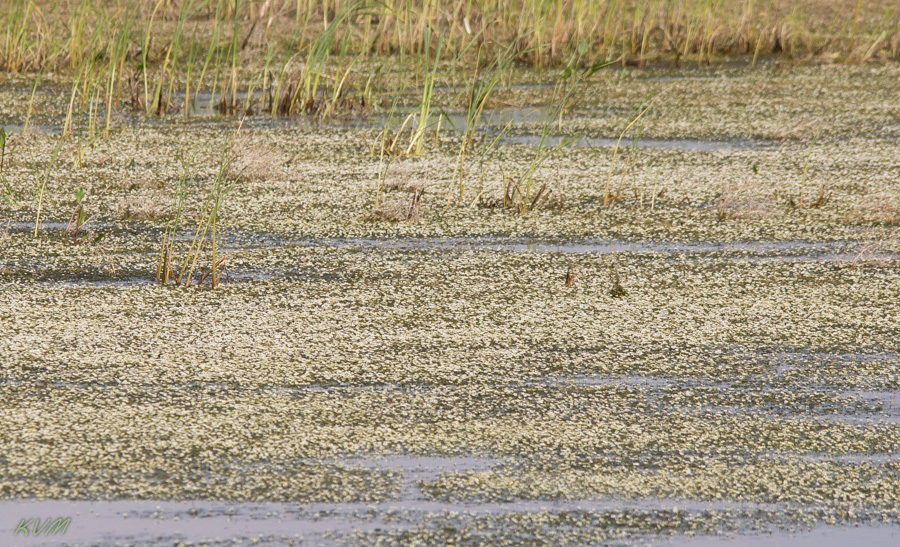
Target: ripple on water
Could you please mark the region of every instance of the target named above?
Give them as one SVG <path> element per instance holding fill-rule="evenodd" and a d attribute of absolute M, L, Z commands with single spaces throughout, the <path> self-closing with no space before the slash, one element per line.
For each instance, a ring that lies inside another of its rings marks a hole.
<path fill-rule="evenodd" d="M 565 145 L 577 148 L 614 148 L 618 145 L 621 149 L 631 147 L 657 149 L 684 152 L 699 152 L 703 153 L 720 152 L 731 152 L 747 150 L 755 150 L 774 146 L 772 142 L 744 140 L 656 139 L 640 139 L 636 141 L 621 140 L 610 138 L 553 136 L 543 137 L 539 135 L 512 135 L 501 138 L 501 142 L 505 144 L 517 144 L 531 146 L 543 146 L 549 148 Z"/>
<path fill-rule="evenodd" d="M 872 524 L 852 527 L 835 527 L 821 526 L 811 530 L 792 533 L 782 531 L 764 532 L 752 535 L 716 536 L 701 536 L 690 538 L 680 536 L 668 541 L 659 543 L 660 547 L 666 546 L 673 547 L 841 547 L 865 545 L 880 546 L 893 546 L 900 545 L 900 527 Z"/>
<path fill-rule="evenodd" d="M 411 238 L 341 238 L 297 239 L 287 244 L 311 247 L 326 247 L 412 251 L 445 251 L 458 250 L 577 254 L 607 254 L 620 253 L 668 255 L 731 253 L 739 259 L 741 254 L 750 257 L 757 255 L 767 255 L 773 259 L 784 257 L 784 259 L 835 255 L 850 256 L 847 251 L 853 245 L 848 242 L 762 241 L 736 242 L 669 242 L 647 241 L 579 240 L 546 240 L 527 238 L 453 237 L 427 238 Z M 276 240 L 270 236 L 261 236 L 262 240 Z"/>

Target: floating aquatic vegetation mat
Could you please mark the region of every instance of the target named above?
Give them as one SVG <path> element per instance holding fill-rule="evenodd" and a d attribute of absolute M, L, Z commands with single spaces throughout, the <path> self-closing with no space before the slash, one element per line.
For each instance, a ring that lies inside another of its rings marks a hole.
<path fill-rule="evenodd" d="M 652 142 L 697 137 L 716 144 L 774 138 L 767 146 L 648 146 L 625 150 L 612 175 L 613 204 L 603 207 L 611 150 L 605 147 L 563 148 L 533 174 L 562 198 L 520 216 L 502 206 L 505 182 L 533 158 L 534 146 L 500 144 L 483 163 L 472 162 L 463 201 L 456 199 L 459 142 L 444 136 L 421 157 L 395 158 L 389 167 L 373 150 L 379 129 L 262 122 L 245 126 L 235 148 L 241 177 L 220 212 L 219 252 L 226 257 L 229 277 L 215 290 L 154 284 L 163 235 L 178 181 L 187 169 L 186 211 L 175 250 L 189 246 L 203 197 L 234 124 L 134 120 L 107 138 L 67 141 L 47 179 L 40 226 L 35 238 L 36 189 L 58 139 L 50 132 L 11 136 L 4 174 L 16 194 L 0 206 L 0 532 L 11 536 L 20 518 L 72 516 L 68 537 L 39 539 L 77 544 L 250 543 L 526 545 L 665 544 L 706 545 L 722 536 L 769 544 L 895 542 L 900 521 L 900 182 L 896 102 L 897 68 L 830 67 L 773 74 L 764 69 L 678 83 L 694 98 L 712 90 L 726 102 L 690 106 L 696 115 L 678 115 L 675 98 L 662 101 L 642 136 Z M 776 128 L 818 116 L 821 102 L 797 101 L 831 85 L 842 99 L 822 98 L 838 120 L 813 147 L 810 134 L 778 138 Z M 417 222 L 388 222 L 372 215 L 380 178 L 385 200 L 423 196 Z M 662 80 L 617 77 L 594 90 L 627 107 Z M 563 121 L 561 135 L 581 126 L 597 139 L 615 137 L 622 120 L 590 122 L 584 109 Z M 81 186 L 88 219 L 77 237 L 67 227 Z"/>

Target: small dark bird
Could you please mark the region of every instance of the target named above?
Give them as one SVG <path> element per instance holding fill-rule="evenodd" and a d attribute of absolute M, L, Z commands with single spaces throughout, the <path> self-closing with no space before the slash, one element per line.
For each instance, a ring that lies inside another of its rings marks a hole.
<path fill-rule="evenodd" d="M 574 285 L 577 275 L 575 269 L 571 266 L 569 266 L 566 276 L 565 283 L 565 288 L 570 288 Z"/>
<path fill-rule="evenodd" d="M 627 296 L 628 294 L 624 287 L 622 285 L 618 273 L 616 272 L 613 277 L 613 286 L 610 291 L 610 295 L 615 298 L 621 298 Z"/>

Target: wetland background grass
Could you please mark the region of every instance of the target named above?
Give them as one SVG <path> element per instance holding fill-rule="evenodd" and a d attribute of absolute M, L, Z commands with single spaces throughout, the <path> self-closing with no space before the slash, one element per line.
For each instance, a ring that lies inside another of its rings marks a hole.
<path fill-rule="evenodd" d="M 68 73 L 73 80 L 72 108 L 82 110 L 101 103 L 107 132 L 118 109 L 131 108 L 155 116 L 180 111 L 189 116 L 193 99 L 209 92 L 220 113 L 238 115 L 253 111 L 284 115 L 315 112 L 324 116 L 371 106 L 378 94 L 421 86 L 433 90 L 437 77 L 435 69 L 442 60 L 452 66 L 475 67 L 502 58 L 535 68 L 564 67 L 576 53 L 580 67 L 612 62 L 622 66 L 664 62 L 706 64 L 743 56 L 775 55 L 789 60 L 852 61 L 900 58 L 900 11 L 876 0 L 729 2 L 722 0 L 568 0 L 500 2 L 496 0 L 442 2 L 402 0 L 372 1 L 251 0 L 232 2 L 209 0 L 110 2 L 100 0 L 10 0 L 0 10 L 0 70 L 10 73 Z M 377 72 L 390 63 L 403 67 L 379 88 Z M 422 57 L 431 59 L 432 71 L 423 66 Z M 421 152 L 420 137 L 414 148 Z"/>
<path fill-rule="evenodd" d="M 898 55 L 898 15 L 889 4 L 872 0 L 791 1 L 783 0 L 729 2 L 722 0 L 605 0 L 590 2 L 575 0 L 516 0 L 512 2 L 485 0 L 444 2 L 400 0 L 374 1 L 249 0 L 233 2 L 210 0 L 107 2 L 97 0 L 11 0 L 2 11 L 3 35 L 0 63 L 8 71 L 21 72 L 54 65 L 76 67 L 97 50 L 89 36 L 113 19 L 125 29 L 132 16 L 146 28 L 140 53 L 146 62 L 154 52 L 174 63 L 191 49 L 179 46 L 187 20 L 197 23 L 192 40 L 216 42 L 218 26 L 230 21 L 233 25 L 228 56 L 248 50 L 262 51 L 272 41 L 291 51 L 311 49 L 321 36 L 336 32 L 335 38 L 324 41 L 329 54 L 344 48 L 369 55 L 421 55 L 429 27 L 443 36 L 448 59 L 469 48 L 474 35 L 477 47 L 488 43 L 517 44 L 522 61 L 537 67 L 564 64 L 580 43 L 586 40 L 598 58 L 617 59 L 623 63 L 644 63 L 663 55 L 705 63 L 722 54 L 781 54 L 796 57 L 834 54 L 863 57 Z M 113 51 L 124 34 L 114 33 L 104 38 L 103 49 Z"/>

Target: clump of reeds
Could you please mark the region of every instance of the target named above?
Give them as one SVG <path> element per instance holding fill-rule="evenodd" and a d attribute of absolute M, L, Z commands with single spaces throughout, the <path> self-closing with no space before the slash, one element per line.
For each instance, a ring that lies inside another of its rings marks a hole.
<path fill-rule="evenodd" d="M 645 102 L 639 109 L 637 113 L 621 132 L 616 142 L 610 162 L 604 192 L 603 207 L 609 207 L 615 202 L 618 197 L 618 192 L 613 194 L 611 190 L 611 183 L 613 175 L 615 163 L 619 153 L 622 141 L 625 136 L 632 127 L 639 122 L 650 109 L 660 94 Z M 632 143 L 630 163 L 633 164 L 640 133 L 634 139 Z M 622 175 L 623 182 L 628 172 L 628 165 L 627 163 Z"/>
<path fill-rule="evenodd" d="M 4 174 L 4 168 L 6 156 L 7 135 L 5 129 L 5 128 L 0 127 L 0 188 L 4 192 L 3 197 L 10 207 L 15 206 L 15 201 L 16 195 L 12 187 Z"/>
<path fill-rule="evenodd" d="M 52 153 L 51 157 L 43 174 L 40 178 L 38 190 L 38 201 L 35 219 L 34 237 L 37 237 L 39 233 L 39 227 L 45 192 L 53 167 L 54 168 L 64 141 L 61 137 L 58 142 Z"/>
<path fill-rule="evenodd" d="M 555 107 L 555 115 L 544 122 L 537 148 L 531 162 L 522 172 L 506 178 L 504 186 L 503 206 L 514 210 L 521 216 L 544 205 L 553 204 L 560 208 L 564 205 L 560 191 L 552 200 L 553 188 L 546 182 L 536 185 L 535 174 L 544 162 L 564 148 L 577 141 L 578 137 L 562 139 L 553 147 L 548 146 L 554 122 L 560 126 L 563 117 L 570 107 L 578 89 L 582 82 L 606 65 L 605 63 L 596 64 L 583 70 L 578 69 L 578 59 L 587 53 L 587 43 L 581 43 L 577 52 L 571 57 L 561 78 L 555 87 L 551 102 Z"/>
<path fill-rule="evenodd" d="M 504 207 L 514 210 L 518 215 L 523 215 L 530 211 L 535 210 L 555 202 L 562 203 L 560 199 L 554 200 L 553 190 L 548 183 L 542 183 L 540 187 L 530 195 L 531 190 L 530 185 L 526 184 L 523 189 L 514 178 L 510 177 L 507 180 L 502 203 Z"/>
<path fill-rule="evenodd" d="M 515 59 L 516 48 L 515 43 L 501 51 L 484 72 L 479 69 L 479 63 L 483 51 L 479 50 L 474 75 L 469 82 L 465 91 L 466 117 L 458 154 L 458 199 L 462 203 L 465 192 L 465 164 L 468 151 L 474 144 L 481 119 L 490 97 L 499 84 L 503 74 L 507 72 Z M 505 128 L 496 135 L 491 144 L 481 150 L 481 159 L 494 148 L 508 129 L 509 123 Z"/>
<path fill-rule="evenodd" d="M 339 111 L 350 111 L 365 110 L 369 104 L 368 93 L 358 93 L 356 97 L 350 97 L 352 71 L 362 54 L 358 54 L 348 61 L 350 49 L 350 34 L 343 32 L 353 18 L 363 12 L 363 3 L 355 2 L 343 4 L 334 18 L 327 22 L 324 32 L 310 42 L 299 76 L 292 79 L 288 70 L 295 56 L 287 59 L 282 65 L 279 78 L 269 89 L 262 91 L 268 102 L 267 110 L 273 115 L 286 116 L 301 114 L 311 114 L 324 118 Z M 328 69 L 329 57 L 333 52 L 338 54 L 335 64 L 340 68 Z M 268 80 L 268 67 L 272 60 L 271 49 L 266 59 L 266 80 Z M 236 86 L 232 91 L 232 96 L 237 96 Z"/>
<path fill-rule="evenodd" d="M 177 285 L 190 286 L 207 285 L 211 288 L 216 288 L 220 282 L 226 263 L 226 258 L 220 255 L 217 240 L 217 230 L 220 212 L 227 196 L 240 176 L 231 169 L 234 159 L 233 149 L 241 127 L 238 127 L 231 141 L 223 149 L 216 175 L 209 188 L 200 213 L 200 219 L 195 230 L 194 235 L 179 268 L 174 266 L 176 254 L 176 236 L 184 219 L 184 209 L 188 188 L 188 165 L 184 165 L 183 172 L 177 184 L 171 210 L 170 220 L 165 229 L 161 244 L 156 277 L 157 281 L 163 284 L 173 283 Z M 200 258 L 209 258 L 209 268 L 204 270 L 200 264 Z"/>

